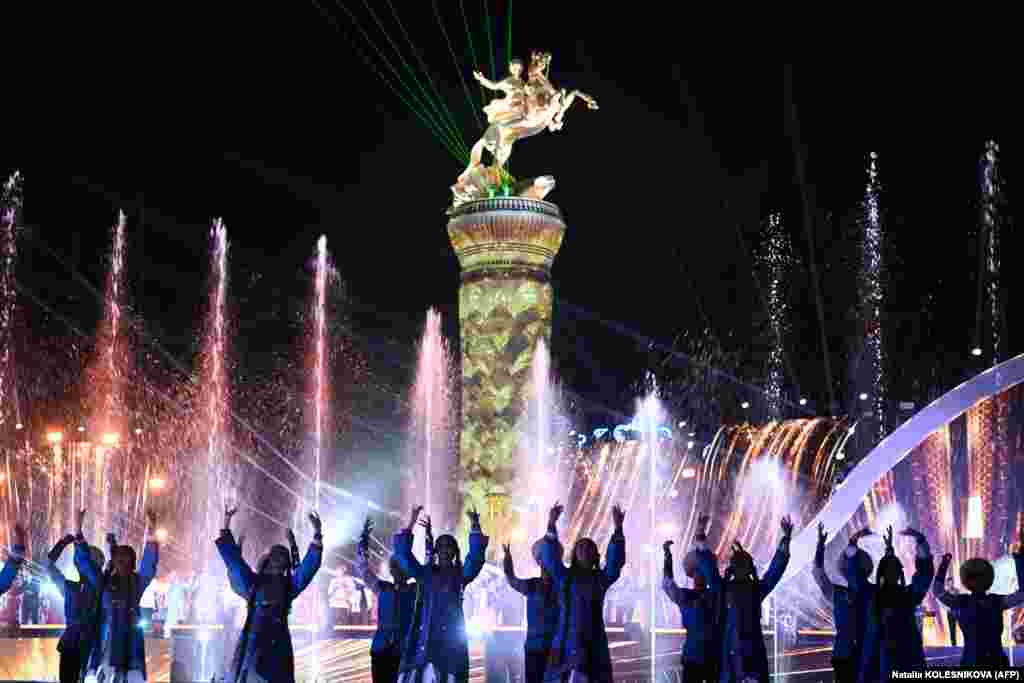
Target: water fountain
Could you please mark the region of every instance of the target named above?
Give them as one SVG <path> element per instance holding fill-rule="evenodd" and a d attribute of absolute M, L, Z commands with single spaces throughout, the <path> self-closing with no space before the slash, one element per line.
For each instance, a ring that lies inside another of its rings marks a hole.
<path fill-rule="evenodd" d="M 453 455 L 452 386 L 452 361 L 442 330 L 442 320 L 439 311 L 430 309 L 427 313 L 424 329 L 419 345 L 414 383 L 411 396 L 411 423 L 409 427 L 409 447 L 412 462 L 421 461 L 421 466 L 410 470 L 413 480 L 412 490 L 406 491 L 407 504 L 424 504 L 424 514 L 429 514 L 437 529 L 453 528 L 458 521 L 452 514 L 457 511 L 452 504 L 452 493 L 457 484 L 451 473 L 455 464 Z"/>

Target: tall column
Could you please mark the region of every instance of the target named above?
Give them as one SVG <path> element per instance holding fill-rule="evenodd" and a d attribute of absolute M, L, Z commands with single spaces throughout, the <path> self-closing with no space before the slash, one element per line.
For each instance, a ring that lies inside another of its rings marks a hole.
<path fill-rule="evenodd" d="M 463 509 L 474 507 L 484 515 L 487 532 L 498 538 L 510 520 L 506 505 L 513 479 L 518 425 L 527 408 L 531 365 L 538 340 L 550 338 L 554 294 L 550 281 L 550 270 L 567 227 L 557 206 L 549 202 L 517 197 L 500 197 L 470 202 L 459 207 L 448 222 L 448 234 L 461 266 L 459 305 L 461 344 L 462 419 L 460 445 L 459 487 L 463 500 Z"/>

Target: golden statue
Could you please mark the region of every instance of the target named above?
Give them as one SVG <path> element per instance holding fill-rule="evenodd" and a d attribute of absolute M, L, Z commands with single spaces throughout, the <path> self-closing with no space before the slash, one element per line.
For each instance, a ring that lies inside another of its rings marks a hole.
<path fill-rule="evenodd" d="M 526 82 L 521 79 L 522 63 L 519 59 L 510 61 L 508 77 L 499 82 L 490 81 L 477 71 L 473 76 L 486 88 L 505 93 L 505 97 L 496 99 L 484 108 L 489 124 L 483 135 L 472 147 L 468 165 L 452 188 L 453 200 L 452 210 L 464 202 L 500 194 L 541 199 L 554 187 L 554 178 L 546 176 L 524 182 L 517 182 L 504 170 L 514 143 L 547 130 L 554 132 L 563 129 L 565 114 L 577 98 L 582 99 L 592 111 L 598 109 L 597 100 L 580 91 L 554 88 L 548 77 L 552 54 L 546 52 L 534 52 L 531 56 Z M 484 150 L 492 155 L 492 164 L 486 167 L 482 162 Z"/>

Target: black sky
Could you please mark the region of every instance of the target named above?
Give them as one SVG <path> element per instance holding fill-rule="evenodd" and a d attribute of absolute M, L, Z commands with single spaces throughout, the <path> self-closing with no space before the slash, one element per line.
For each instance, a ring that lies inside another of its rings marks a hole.
<path fill-rule="evenodd" d="M 842 223 L 862 198 L 866 153 L 879 152 L 894 260 L 888 308 L 902 327 L 887 348 L 902 363 L 937 351 L 959 358 L 969 347 L 975 312 L 970 235 L 976 220 L 977 158 L 987 137 L 1000 141 L 1011 207 L 1019 206 L 1020 114 L 1008 66 L 981 54 L 881 53 L 866 49 L 794 56 L 793 85 L 814 208 L 821 213 L 808 242 L 795 177 L 781 54 L 722 36 L 714 48 L 692 48 L 701 30 L 680 18 L 643 11 L 530 16 L 516 5 L 512 41 L 517 56 L 539 46 L 553 51 L 552 81 L 594 94 L 601 111 L 573 110 L 563 131 L 523 141 L 512 156 L 513 173 L 557 176 L 553 199 L 566 214 L 570 229 L 556 263 L 556 361 L 573 389 L 592 403 L 592 419 L 630 409 L 629 387 L 649 365 L 648 342 L 669 346 L 678 332 L 710 324 L 721 334 L 749 335 L 762 306 L 750 255 L 768 212 L 782 210 L 801 259 L 792 281 L 793 331 L 786 343 L 797 386 L 820 407 L 828 402 L 809 254 L 817 260 L 833 376 L 845 371 L 854 283 L 841 277 Z M 448 187 L 461 168 L 358 56 L 368 45 L 340 6 L 324 3 L 336 26 L 308 2 L 228 11 L 167 6 L 160 16 L 117 17 L 107 33 L 95 32 L 108 18 L 84 15 L 76 39 L 62 43 L 21 92 L 25 122 L 11 128 L 10 141 L 31 143 L 2 158 L 0 170 L 20 168 L 26 176 L 24 222 L 38 227 L 34 238 L 70 258 L 93 283 L 101 284 L 108 228 L 118 207 L 129 212 L 135 253 L 130 264 L 135 306 L 177 354 L 187 354 L 201 300 L 209 219 L 223 215 L 231 233 L 234 285 L 241 316 L 265 316 L 273 308 L 245 298 L 252 283 L 279 280 L 280 295 L 301 296 L 315 239 L 324 232 L 352 298 L 356 332 L 367 340 L 375 370 L 400 377 L 410 359 L 397 350 L 416 337 L 426 307 L 437 306 L 454 321 L 459 273 L 444 230 Z M 428 2 L 395 4 L 456 115 L 470 120 L 458 75 Z M 1004 245 L 1013 350 L 1020 350 L 1012 303 L 1020 291 L 1012 270 L 1020 239 L 1010 234 Z M 456 3 L 439 3 L 446 27 L 461 58 L 465 37 Z M 66 313 L 87 322 L 96 312 L 85 290 Z M 370 32 L 373 20 L 361 3 L 346 4 Z M 937 321 L 928 328 L 919 312 L 930 294 Z M 372 3 L 382 20 L 391 17 L 386 3 Z M 505 17 L 505 2 L 492 5 L 493 17 Z M 413 54 L 389 22 L 404 56 Z M 375 30 L 369 35 L 393 55 Z"/>

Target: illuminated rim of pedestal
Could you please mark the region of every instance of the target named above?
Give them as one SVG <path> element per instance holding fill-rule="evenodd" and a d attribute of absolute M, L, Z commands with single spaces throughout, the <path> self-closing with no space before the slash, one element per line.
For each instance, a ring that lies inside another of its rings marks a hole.
<path fill-rule="evenodd" d="M 564 220 L 560 208 L 555 204 L 547 201 L 522 197 L 495 197 L 467 202 L 458 207 L 451 215 L 449 223 L 456 223 L 461 218 L 481 213 L 499 213 L 507 212 L 511 215 L 526 213 L 540 214 L 556 219 L 564 224 Z"/>
<path fill-rule="evenodd" d="M 814 519 L 810 521 L 792 542 L 790 561 L 783 582 L 792 579 L 812 560 L 817 542 L 817 528 L 820 521 L 831 535 L 849 522 L 874 484 L 886 473 L 892 469 L 932 433 L 950 422 L 979 402 L 995 396 L 1024 381 L 1024 353 L 999 365 L 992 367 L 948 392 L 924 408 L 892 432 L 864 457 L 845 479 L 840 493 L 836 493 Z"/>

